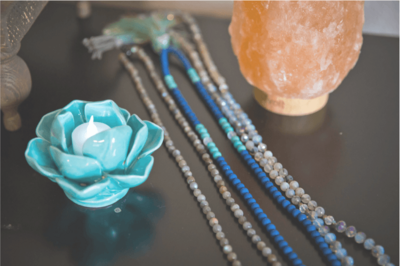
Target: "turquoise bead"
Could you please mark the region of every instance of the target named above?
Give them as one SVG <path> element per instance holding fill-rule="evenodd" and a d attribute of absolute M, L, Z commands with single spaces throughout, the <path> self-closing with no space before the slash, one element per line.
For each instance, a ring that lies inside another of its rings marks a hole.
<path fill-rule="evenodd" d="M 195 127 L 196 131 L 197 131 L 202 128 L 204 128 L 204 125 L 200 124 L 197 124 Z"/>
<path fill-rule="evenodd" d="M 191 68 L 187 70 L 187 72 L 192 82 L 195 83 L 199 81 L 200 81 L 200 79 L 195 69 Z"/>
<path fill-rule="evenodd" d="M 207 133 L 208 132 L 207 129 L 203 128 L 200 128 L 198 131 L 199 134 Z"/>
<path fill-rule="evenodd" d="M 240 141 L 240 138 L 237 136 L 235 136 L 231 138 L 231 142 Z"/>
<path fill-rule="evenodd" d="M 201 139 L 204 139 L 211 136 L 207 133 L 204 133 L 200 135 L 201 137 Z"/>
<path fill-rule="evenodd" d="M 234 131 L 232 127 L 229 127 L 225 129 L 225 132 L 228 133 Z"/>
<path fill-rule="evenodd" d="M 223 155 L 219 152 L 216 152 L 212 154 L 213 158 L 215 159 L 222 156 Z"/>
<path fill-rule="evenodd" d="M 233 143 L 234 147 L 236 148 L 240 145 L 242 145 L 240 141 L 237 141 Z"/>
<path fill-rule="evenodd" d="M 246 150 L 245 146 L 243 145 L 241 145 L 237 148 L 238 152 L 242 152 L 242 151 Z"/>
<path fill-rule="evenodd" d="M 215 143 L 213 142 L 211 142 L 207 144 L 208 149 L 209 148 L 216 147 Z"/>
<path fill-rule="evenodd" d="M 164 78 L 164 79 L 166 83 L 168 88 L 170 89 L 177 88 L 177 86 L 174 80 L 174 78 L 170 75 L 166 75 Z"/>
<path fill-rule="evenodd" d="M 214 153 L 219 151 L 217 147 L 213 147 L 209 149 L 210 153 Z"/>
<path fill-rule="evenodd" d="M 223 122 L 227 122 L 226 123 L 228 122 L 226 118 L 221 118 L 219 121 L 219 123 L 221 126 Z"/>

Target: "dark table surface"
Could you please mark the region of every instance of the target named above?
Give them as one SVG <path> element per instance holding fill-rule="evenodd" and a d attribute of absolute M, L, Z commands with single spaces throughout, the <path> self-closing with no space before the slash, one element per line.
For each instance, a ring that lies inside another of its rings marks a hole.
<path fill-rule="evenodd" d="M 129 192 L 124 199 L 110 207 L 96 210 L 80 207 L 71 202 L 57 185 L 29 167 L 23 155 L 29 140 L 35 137 L 35 128 L 43 115 L 66 105 L 74 99 L 93 101 L 111 99 L 124 108 L 146 120 L 150 118 L 133 87 L 130 77 L 117 60 L 118 50 L 107 53 L 101 61 L 92 61 L 82 42 L 82 38 L 99 35 L 104 26 L 118 19 L 124 10 L 96 7 L 89 19 L 80 21 L 76 18 L 74 5 L 52 2 L 46 7 L 22 42 L 20 55 L 30 67 L 33 86 L 30 96 L 19 108 L 24 124 L 18 132 L 7 132 L 2 125 L 1 138 L 2 261 L 4 266 L 41 265 L 86 265 L 229 265 L 196 202 L 191 194 L 177 166 L 162 146 L 154 155 L 155 165 L 147 182 Z M 359 61 L 340 86 L 330 97 L 327 106 L 316 114 L 304 117 L 285 117 L 265 111 L 253 100 L 251 87 L 242 76 L 231 48 L 227 20 L 202 17 L 198 21 L 215 62 L 231 86 L 232 92 L 249 115 L 272 151 L 306 191 L 337 220 L 344 220 L 383 246 L 395 264 L 399 264 L 399 124 L 399 39 L 365 35 Z M 184 95 L 207 128 L 228 162 L 286 239 L 306 265 L 325 265 L 321 255 L 295 221 L 291 219 L 271 200 L 241 160 L 189 83 L 180 66 L 171 69 Z M 243 265 L 265 265 L 266 262 L 250 243 L 221 198 L 205 168 L 160 99 L 142 65 L 137 63 L 145 84 L 177 146 L 183 153 Z M 376 260 L 361 246 L 341 234 L 340 239 L 357 265 L 377 265 Z M 258 231 L 263 231 L 245 207 L 245 214 Z M 241 205 L 246 206 L 235 192 L 233 196 Z M 122 208 L 120 213 L 113 212 L 116 207 Z"/>

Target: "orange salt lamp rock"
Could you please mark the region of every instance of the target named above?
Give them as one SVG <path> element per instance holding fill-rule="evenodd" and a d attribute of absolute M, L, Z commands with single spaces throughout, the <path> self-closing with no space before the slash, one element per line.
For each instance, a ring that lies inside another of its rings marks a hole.
<path fill-rule="evenodd" d="M 362 29 L 364 21 L 364 2 L 360 1 L 235 1 L 232 20 L 229 29 L 233 49 L 238 59 L 241 71 L 249 83 L 256 87 L 255 92 L 255 97 L 260 104 L 272 112 L 289 115 L 302 115 L 315 112 L 322 108 L 327 102 L 329 93 L 336 89 L 357 61 L 362 43 Z"/>

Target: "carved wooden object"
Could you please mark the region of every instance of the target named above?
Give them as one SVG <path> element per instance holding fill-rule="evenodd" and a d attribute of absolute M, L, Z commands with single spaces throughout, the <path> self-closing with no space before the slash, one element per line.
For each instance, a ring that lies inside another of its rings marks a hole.
<path fill-rule="evenodd" d="M 21 127 L 21 118 L 18 112 L 18 107 L 23 100 L 29 95 L 31 88 L 31 78 L 29 70 L 26 64 L 17 54 L 20 48 L 20 43 L 22 39 L 28 31 L 48 1 L 2 1 L 1 4 L 1 90 L 1 109 L 4 115 L 3 120 L 6 129 L 10 131 L 15 131 Z"/>

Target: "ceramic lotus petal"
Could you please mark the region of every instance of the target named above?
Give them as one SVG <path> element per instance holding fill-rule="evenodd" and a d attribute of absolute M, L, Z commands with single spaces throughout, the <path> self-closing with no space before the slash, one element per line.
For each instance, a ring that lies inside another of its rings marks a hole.
<path fill-rule="evenodd" d="M 109 205 L 124 197 L 129 189 L 143 183 L 148 178 L 155 159 L 150 155 L 161 146 L 163 139 L 163 132 L 161 128 L 151 122 L 143 121 L 136 115 L 131 116 L 127 110 L 118 107 L 113 101 L 109 100 L 98 102 L 88 102 L 75 100 L 63 108 L 52 112 L 43 116 L 36 129 L 37 138 L 32 139 L 28 144 L 25 156 L 28 163 L 33 169 L 57 183 L 64 191 L 68 198 L 80 205 L 88 207 L 101 207 Z M 83 155 L 74 155 L 71 136 L 76 127 L 89 121 L 92 115 L 95 121 L 107 124 L 111 129 L 100 132 L 86 140 L 83 146 Z"/>

